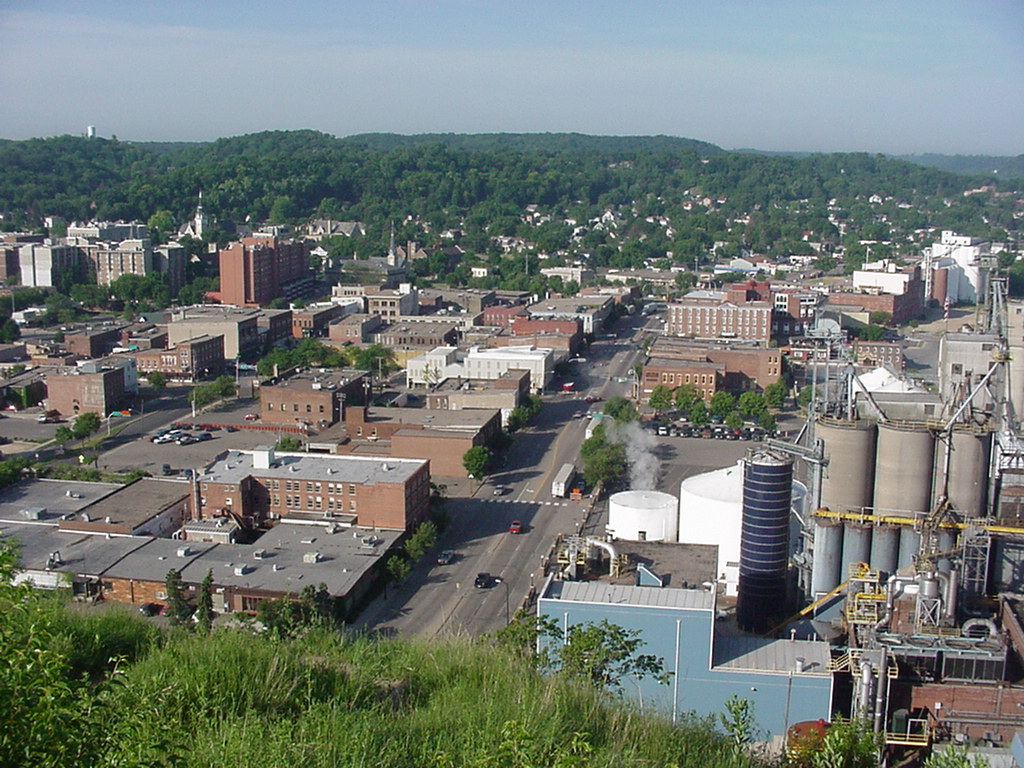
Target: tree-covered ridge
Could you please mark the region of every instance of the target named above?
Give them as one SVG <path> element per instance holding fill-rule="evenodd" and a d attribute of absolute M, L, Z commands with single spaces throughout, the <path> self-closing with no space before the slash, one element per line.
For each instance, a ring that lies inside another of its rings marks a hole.
<path fill-rule="evenodd" d="M 593 230 L 575 245 L 578 252 L 599 253 L 595 264 L 630 265 L 670 253 L 679 262 L 708 254 L 715 241 L 746 248 L 765 253 L 806 253 L 806 240 L 838 244 L 840 239 L 907 242 L 916 230 L 946 228 L 983 237 L 1001 237 L 1015 229 L 1016 194 L 963 194 L 981 185 L 982 177 L 964 177 L 876 154 L 816 154 L 800 157 L 714 151 L 669 137 L 587 137 L 570 134 L 389 137 L 375 135 L 342 139 L 309 130 L 264 132 L 158 151 L 113 140 L 63 137 L 0 144 L 0 207 L 8 226 L 39 226 L 41 215 L 58 214 L 70 219 L 146 219 L 165 210 L 179 223 L 190 218 L 202 189 L 206 211 L 221 221 L 302 221 L 314 216 L 365 221 L 377 249 L 386 243 L 391 222 L 400 222 L 399 239 L 429 241 L 446 228 L 457 228 L 469 235 L 468 249 L 483 253 L 494 236 L 520 236 L 549 251 L 566 250 L 573 229 L 611 211 L 618 219 L 602 234 Z M 526 226 L 522 219 L 525 206 L 537 206 L 549 220 L 541 226 Z M 999 181 L 996 192 L 1017 191 L 1010 182 Z"/>
<path fill-rule="evenodd" d="M 918 155 L 903 155 L 898 158 L 914 163 L 960 174 L 991 176 L 995 174 L 1002 179 L 1024 180 L 1024 154 L 1013 156 L 967 155 L 947 155 L 927 153 Z"/>

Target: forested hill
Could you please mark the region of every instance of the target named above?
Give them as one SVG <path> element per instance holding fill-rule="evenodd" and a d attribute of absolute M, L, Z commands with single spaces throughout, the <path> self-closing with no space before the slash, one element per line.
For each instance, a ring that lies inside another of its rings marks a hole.
<path fill-rule="evenodd" d="M 899 159 L 942 170 L 962 174 L 985 175 L 1006 179 L 1024 179 L 1024 154 L 1015 156 L 961 155 L 923 154 L 899 156 Z"/>
<path fill-rule="evenodd" d="M 375 149 L 384 150 L 427 144 L 441 144 L 449 148 L 480 151 L 505 150 L 548 153 L 561 152 L 595 152 L 604 153 L 671 152 L 692 151 L 704 156 L 719 154 L 725 151 L 713 144 L 693 139 L 661 135 L 651 136 L 597 136 L 574 133 L 549 133 L 431 134 L 405 135 L 381 133 L 367 133 L 346 137 L 343 141 Z"/>
<path fill-rule="evenodd" d="M 411 137 L 376 135 L 342 138 L 305 130 L 265 132 L 191 145 L 146 145 L 99 138 L 64 137 L 0 142 L 0 212 L 5 214 L 4 226 L 39 226 L 42 216 L 55 213 L 69 219 L 146 220 L 158 211 L 168 211 L 179 224 L 192 215 L 200 189 L 208 212 L 219 220 L 271 219 L 297 222 L 314 215 L 361 220 L 382 231 L 387 222 L 412 217 L 429 222 L 434 232 L 450 226 L 489 235 L 514 234 L 524 207 L 531 204 L 577 219 L 622 206 L 634 207 L 636 216 L 668 216 L 678 232 L 692 219 L 709 246 L 730 218 L 755 216 L 743 238 L 757 249 L 810 232 L 821 238 L 835 238 L 828 220 L 830 199 L 851 210 L 851 217 L 872 226 L 883 213 L 904 228 L 935 226 L 986 236 L 985 227 L 1013 229 L 1012 202 L 962 193 L 992 178 L 960 176 L 876 154 L 816 154 L 803 157 L 726 152 L 705 143 L 667 137 L 599 137 L 565 134 L 428 135 Z M 885 210 L 857 212 L 859 204 L 874 195 L 887 201 Z M 1000 180 L 999 189 L 1010 189 L 1013 183 Z M 885 232 L 875 232 L 869 239 L 884 239 Z"/>

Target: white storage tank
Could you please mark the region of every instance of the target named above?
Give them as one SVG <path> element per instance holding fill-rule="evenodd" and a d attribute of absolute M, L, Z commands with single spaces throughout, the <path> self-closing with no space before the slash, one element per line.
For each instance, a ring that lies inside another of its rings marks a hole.
<path fill-rule="evenodd" d="M 727 595 L 736 595 L 738 583 L 742 518 L 742 490 L 743 468 L 740 462 L 735 465 L 690 477 L 682 481 L 680 488 L 679 511 L 679 540 L 684 543 L 710 544 L 718 546 L 717 577 L 725 581 Z"/>
<path fill-rule="evenodd" d="M 673 496 L 663 492 L 644 490 L 631 490 L 612 495 L 609 501 L 609 519 L 606 529 L 607 533 L 616 538 L 633 541 L 651 541 L 678 542 L 678 500 Z"/>

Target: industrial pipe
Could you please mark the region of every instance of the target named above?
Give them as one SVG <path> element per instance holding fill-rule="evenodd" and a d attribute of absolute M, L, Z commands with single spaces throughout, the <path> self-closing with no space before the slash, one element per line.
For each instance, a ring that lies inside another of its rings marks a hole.
<path fill-rule="evenodd" d="M 964 622 L 961 628 L 962 635 L 968 636 L 971 629 L 980 626 L 985 627 L 989 632 L 989 637 L 994 637 L 998 636 L 999 632 L 998 628 L 993 620 L 989 618 L 971 618 Z"/>
<path fill-rule="evenodd" d="M 887 581 L 887 590 L 886 611 L 882 618 L 876 624 L 874 628 L 876 632 L 887 626 L 891 620 L 894 610 L 894 604 L 896 599 L 902 595 L 906 586 L 910 584 L 916 584 L 914 577 L 903 577 L 893 574 Z"/>

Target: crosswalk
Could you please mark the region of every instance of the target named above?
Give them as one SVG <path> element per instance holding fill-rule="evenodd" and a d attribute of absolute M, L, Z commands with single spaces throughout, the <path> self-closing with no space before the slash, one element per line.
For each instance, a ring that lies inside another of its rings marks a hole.
<path fill-rule="evenodd" d="M 544 506 L 554 506 L 559 507 L 570 506 L 570 502 L 558 501 L 530 501 L 510 499 L 478 499 L 484 503 L 503 504 L 524 504 Z"/>

